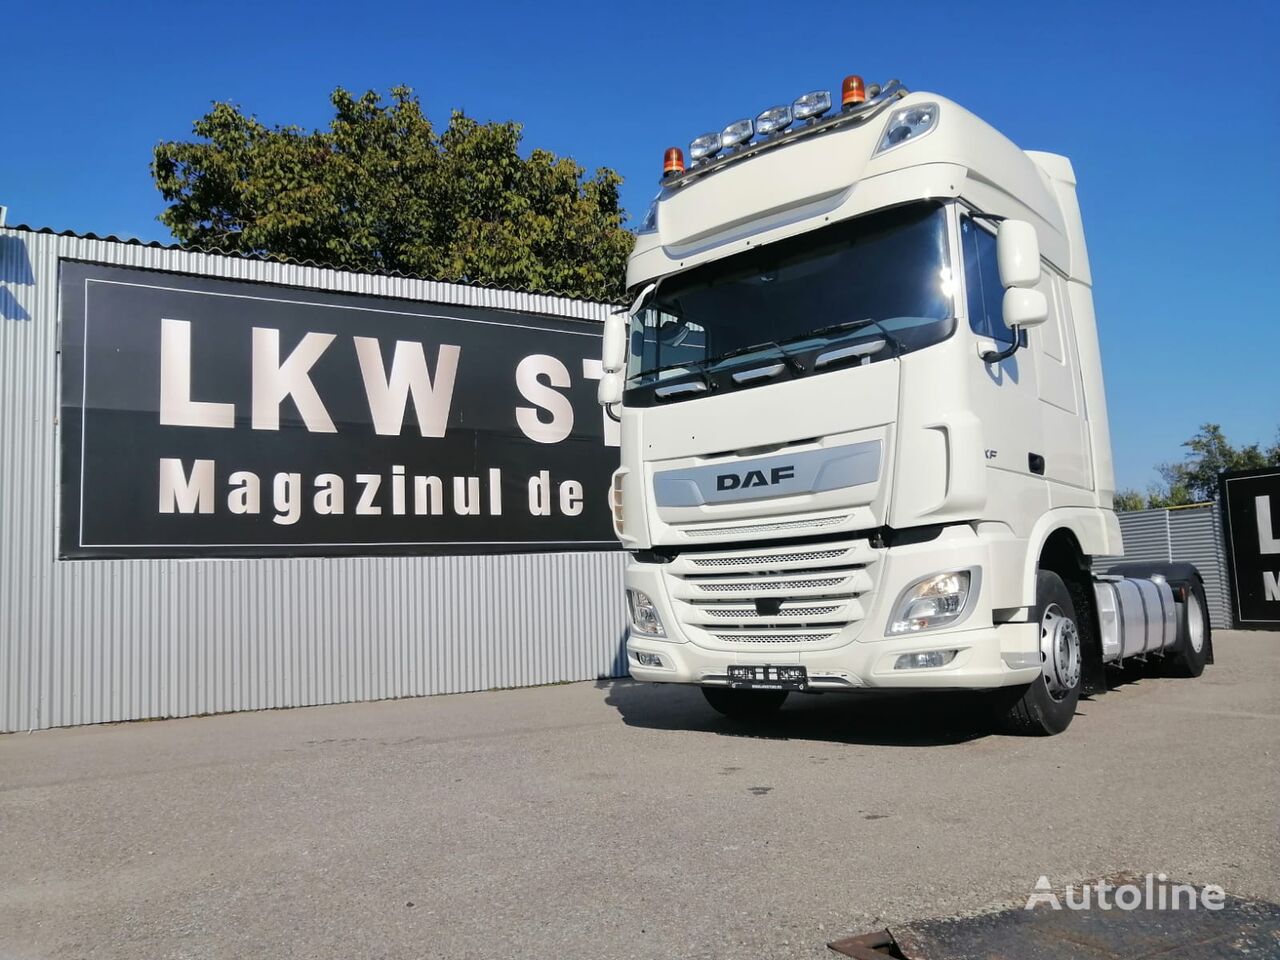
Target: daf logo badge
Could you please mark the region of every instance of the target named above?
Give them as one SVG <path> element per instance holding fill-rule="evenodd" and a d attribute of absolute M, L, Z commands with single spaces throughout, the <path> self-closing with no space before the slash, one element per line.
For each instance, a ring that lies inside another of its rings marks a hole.
<path fill-rule="evenodd" d="M 794 466 L 789 465 L 771 468 L 767 473 L 762 470 L 751 470 L 742 475 L 731 473 L 718 475 L 716 479 L 717 490 L 722 491 L 775 485 L 785 480 L 795 478 Z"/>

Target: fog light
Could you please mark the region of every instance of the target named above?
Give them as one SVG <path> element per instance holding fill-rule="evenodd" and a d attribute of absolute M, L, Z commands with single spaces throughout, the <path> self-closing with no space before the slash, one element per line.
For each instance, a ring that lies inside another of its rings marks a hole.
<path fill-rule="evenodd" d="M 664 666 L 661 656 L 656 654 L 644 652 L 636 652 L 634 655 L 639 666 L 660 668 Z"/>
<path fill-rule="evenodd" d="M 646 636 L 657 637 L 665 637 L 665 632 L 659 615 L 654 605 L 649 597 L 643 591 L 628 589 L 627 595 L 632 621 L 632 627 L 635 632 Z"/>
<path fill-rule="evenodd" d="M 894 666 L 894 670 L 902 670 L 944 667 L 956 657 L 957 650 L 935 650 L 931 651 L 905 654 L 898 657 Z"/>

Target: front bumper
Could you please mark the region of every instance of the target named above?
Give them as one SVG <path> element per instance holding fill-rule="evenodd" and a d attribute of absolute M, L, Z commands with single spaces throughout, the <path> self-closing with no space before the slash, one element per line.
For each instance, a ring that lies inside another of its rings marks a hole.
<path fill-rule="evenodd" d="M 1030 683 L 1041 674 L 1038 626 L 1025 622 L 994 623 L 982 580 L 953 627 L 890 637 L 884 632 L 900 591 L 920 577 L 946 571 L 974 568 L 991 573 L 988 545 L 968 526 L 957 526 L 924 543 L 874 549 L 865 541 L 827 541 L 782 548 L 761 544 L 683 553 L 672 563 L 627 563 L 626 587 L 647 593 L 658 610 L 667 636 L 661 639 L 630 632 L 626 643 L 630 673 L 636 680 L 710 685 L 727 683 L 727 666 L 738 664 L 798 664 L 807 667 L 811 690 L 902 689 L 984 689 Z M 955 657 L 944 666 L 903 670 L 893 668 L 901 654 L 954 649 Z M 639 653 L 660 657 L 661 666 L 639 664 Z"/>
<path fill-rule="evenodd" d="M 1013 668 L 1003 656 L 1005 645 L 1025 646 L 1027 639 L 1036 639 L 1035 624 L 1006 624 L 999 628 L 931 633 L 928 643 L 917 637 L 867 644 L 855 642 L 836 650 L 819 652 L 738 652 L 708 651 L 690 643 L 673 643 L 629 634 L 627 642 L 629 672 L 634 679 L 649 682 L 688 683 L 706 685 L 727 685 L 727 666 L 734 664 L 804 664 L 812 690 L 903 689 L 985 689 L 1030 683 L 1042 673 L 1039 665 Z M 959 651 L 951 663 L 942 667 L 894 671 L 894 663 L 901 654 L 953 648 Z M 663 667 L 640 667 L 636 655 L 641 651 L 662 657 Z M 1028 662 L 1021 654 L 1015 662 Z"/>

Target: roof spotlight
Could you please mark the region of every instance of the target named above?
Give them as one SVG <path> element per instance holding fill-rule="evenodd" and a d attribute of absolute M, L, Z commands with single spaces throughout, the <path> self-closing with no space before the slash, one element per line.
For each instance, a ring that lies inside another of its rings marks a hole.
<path fill-rule="evenodd" d="M 820 90 L 807 93 L 796 99 L 792 105 L 792 115 L 796 121 L 815 119 L 820 117 L 831 109 L 832 101 L 830 91 Z"/>
<path fill-rule="evenodd" d="M 695 138 L 689 145 L 689 152 L 692 163 L 697 163 L 710 158 L 721 150 L 721 136 L 719 132 L 711 132 Z"/>
<path fill-rule="evenodd" d="M 720 136 L 721 148 L 727 150 L 743 144 L 750 140 L 755 132 L 752 119 L 744 118 L 731 123 L 722 130 Z"/>
<path fill-rule="evenodd" d="M 762 136 L 767 136 L 784 131 L 792 122 L 792 114 L 790 105 L 780 105 L 766 109 L 757 116 L 755 122 L 755 131 Z"/>

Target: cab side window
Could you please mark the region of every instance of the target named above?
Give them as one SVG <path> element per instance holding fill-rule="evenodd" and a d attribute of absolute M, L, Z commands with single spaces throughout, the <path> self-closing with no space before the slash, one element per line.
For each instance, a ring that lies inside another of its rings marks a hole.
<path fill-rule="evenodd" d="M 967 310 L 971 329 L 977 334 L 1005 345 L 1013 344 L 1013 332 L 1004 324 L 1002 307 L 1004 290 L 1000 283 L 995 235 L 979 226 L 969 216 L 962 216 L 961 221 L 962 240 L 967 298 Z"/>

